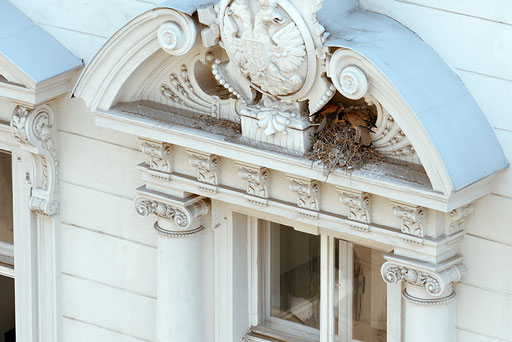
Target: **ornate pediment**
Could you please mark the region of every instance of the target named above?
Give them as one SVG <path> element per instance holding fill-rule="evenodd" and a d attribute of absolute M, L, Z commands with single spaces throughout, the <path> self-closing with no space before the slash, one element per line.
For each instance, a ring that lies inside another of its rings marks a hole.
<path fill-rule="evenodd" d="M 460 168 L 447 162 L 448 153 L 438 147 L 444 138 L 433 127 L 423 124 L 421 116 L 426 114 L 414 112 L 413 107 L 425 111 L 438 107 L 436 98 L 428 97 L 432 105 L 405 100 L 410 92 L 417 93 L 415 84 L 402 85 L 391 82 L 381 66 L 370 59 L 370 53 L 361 54 L 330 38 L 334 35 L 338 40 L 342 33 L 331 30 L 332 21 L 319 20 L 322 7 L 331 8 L 333 1 L 265 0 L 222 0 L 213 5 L 199 6 L 195 15 L 167 8 L 157 8 L 139 16 L 115 34 L 85 70 L 75 89 L 75 94 L 85 100 L 91 110 L 100 113 L 122 113 L 143 121 L 149 119 L 160 133 L 177 127 L 194 128 L 197 135 L 212 134 L 227 142 L 304 158 L 312 150 L 320 130 L 331 128 L 322 119 L 328 116 L 334 124 L 345 123 L 355 132 L 351 136 L 356 144 L 369 146 L 373 153 L 382 157 L 378 166 L 369 166 L 360 175 L 371 177 L 399 179 L 429 191 L 434 190 L 449 196 L 454 190 L 454 176 Z M 394 25 L 366 15 L 364 11 L 357 11 L 366 20 L 378 20 L 383 30 Z M 425 43 L 410 38 L 411 33 L 401 26 L 406 41 L 412 45 Z M 429 65 L 440 67 L 433 72 L 442 74 L 448 71 L 439 59 Z M 460 82 L 453 85 L 454 94 L 464 88 Z M 331 159 L 339 157 L 337 146 L 333 146 Z M 325 111 L 330 105 L 337 106 L 338 113 Z M 347 113 L 357 117 L 353 120 L 348 119 Z M 454 145 L 446 145 L 447 152 Z M 447 116 L 442 120 L 452 120 Z"/>

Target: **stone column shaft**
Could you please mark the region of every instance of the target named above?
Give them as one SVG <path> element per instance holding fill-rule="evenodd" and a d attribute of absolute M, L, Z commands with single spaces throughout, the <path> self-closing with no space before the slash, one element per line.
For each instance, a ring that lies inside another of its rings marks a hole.
<path fill-rule="evenodd" d="M 210 205 L 209 200 L 199 196 L 193 195 L 183 198 L 168 195 L 143 187 L 138 190 L 140 194 L 135 201 L 135 206 L 139 215 L 146 216 L 153 214 L 158 218 L 154 225 L 159 234 L 158 242 L 157 267 L 156 342 L 184 341 L 191 342 L 205 342 L 204 323 L 204 312 L 202 255 L 203 243 L 201 217 L 209 212 Z"/>
<path fill-rule="evenodd" d="M 403 282 L 403 289 L 402 294 L 403 306 L 402 321 L 403 341 L 412 342 L 452 342 L 456 340 L 456 303 L 453 285 L 461 279 L 464 271 L 460 256 L 456 256 L 435 265 L 390 253 L 385 256 L 387 261 L 382 267 L 381 272 L 385 282 L 391 285 Z"/>

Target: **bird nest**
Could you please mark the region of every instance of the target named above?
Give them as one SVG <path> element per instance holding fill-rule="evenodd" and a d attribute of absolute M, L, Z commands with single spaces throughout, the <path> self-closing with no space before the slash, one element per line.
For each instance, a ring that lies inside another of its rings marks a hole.
<path fill-rule="evenodd" d="M 339 169 L 347 171 L 352 171 L 360 169 L 366 165 L 384 161 L 384 157 L 374 150 L 373 145 L 365 146 L 357 142 L 356 135 L 356 131 L 348 122 L 339 120 L 337 116 L 329 115 L 330 116 L 317 117 L 318 122 L 318 128 L 313 136 L 313 146 L 311 151 L 307 156 L 313 163 L 322 166 L 324 175 L 328 177 L 334 170 Z M 348 108 L 351 110 L 355 109 L 362 111 L 368 109 L 362 106 L 352 107 Z"/>

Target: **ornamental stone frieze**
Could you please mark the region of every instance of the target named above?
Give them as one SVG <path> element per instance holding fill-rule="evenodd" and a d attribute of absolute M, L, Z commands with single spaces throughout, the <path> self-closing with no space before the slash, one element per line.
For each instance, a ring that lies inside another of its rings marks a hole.
<path fill-rule="evenodd" d="M 139 195 L 135 199 L 134 204 L 137 214 L 144 217 L 154 214 L 159 220 L 155 223 L 154 227 L 160 234 L 170 237 L 186 237 L 200 232 L 204 229 L 200 221 L 200 217 L 209 213 L 210 207 L 210 200 L 201 196 L 194 195 L 190 195 L 184 198 L 181 198 L 147 189 L 145 186 L 138 189 Z"/>
<path fill-rule="evenodd" d="M 30 109 L 19 105 L 15 107 L 11 119 L 10 126 L 15 139 L 19 142 L 22 149 L 28 152 L 33 156 L 35 163 L 35 171 L 32 177 L 32 187 L 30 202 L 30 209 L 41 214 L 52 216 L 58 212 L 58 203 L 56 199 L 56 187 L 58 180 L 58 163 L 55 140 L 52 136 L 52 132 L 54 123 L 54 114 L 51 108 L 47 105 L 40 105 L 34 109 Z"/>

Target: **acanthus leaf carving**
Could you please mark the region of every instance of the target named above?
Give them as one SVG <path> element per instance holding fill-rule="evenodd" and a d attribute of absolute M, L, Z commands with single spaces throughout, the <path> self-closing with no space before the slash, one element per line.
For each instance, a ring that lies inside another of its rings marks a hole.
<path fill-rule="evenodd" d="M 202 183 L 212 185 L 203 187 L 201 189 L 212 192 L 216 192 L 216 187 L 219 183 L 218 168 L 220 161 L 219 157 L 215 155 L 207 153 L 189 150 L 186 151 L 189 153 L 189 162 L 192 167 L 196 168 L 197 172 L 197 180 Z"/>
<path fill-rule="evenodd" d="M 151 170 L 153 170 L 165 173 L 172 173 L 172 163 L 171 159 L 172 149 L 172 145 L 166 143 L 158 142 L 147 140 L 142 140 L 141 148 L 142 152 L 150 157 L 148 162 L 146 163 Z"/>
<path fill-rule="evenodd" d="M 371 223 L 371 197 L 369 193 L 359 192 L 338 187 L 337 190 L 339 193 L 339 198 L 342 204 L 346 206 L 348 210 L 348 218 L 351 220 L 366 224 L 366 225 L 353 224 L 351 225 L 354 229 L 366 231 L 369 231 L 369 227 L 368 224 Z"/>
<path fill-rule="evenodd" d="M 147 196 L 141 195 L 135 199 L 134 204 L 136 211 L 139 216 L 146 217 L 153 214 L 159 218 L 173 221 L 175 225 L 179 230 L 171 230 L 161 227 L 156 221 L 155 228 L 161 234 L 171 237 L 183 237 L 198 233 L 204 229 L 203 227 L 194 222 L 201 216 L 208 214 L 210 208 L 210 204 L 209 200 L 198 197 L 198 200 L 188 205 L 184 203 L 181 205 L 175 201 L 167 203 L 162 200 L 158 200 Z"/>
<path fill-rule="evenodd" d="M 465 223 L 467 218 L 473 214 L 475 209 L 473 204 L 469 204 L 464 206 L 463 206 L 450 211 L 449 216 L 449 220 L 450 222 L 449 227 L 450 233 L 456 233 L 465 229 Z"/>
<path fill-rule="evenodd" d="M 425 208 L 396 202 L 393 202 L 394 205 L 393 210 L 393 214 L 398 218 L 402 220 L 401 225 L 401 232 L 405 234 L 414 236 L 415 237 L 423 238 L 424 234 L 424 226 L 426 219 L 426 212 Z"/>
<path fill-rule="evenodd" d="M 434 272 L 421 269 L 406 265 L 402 265 L 393 261 L 389 261 L 384 263 L 381 269 L 382 276 L 385 282 L 389 284 L 396 284 L 402 281 L 414 286 L 424 288 L 429 295 L 437 297 L 452 291 L 450 287 L 455 283 L 461 280 L 465 270 L 464 265 L 461 263 L 456 264 L 440 272 Z"/>
<path fill-rule="evenodd" d="M 243 163 L 236 163 L 239 168 L 239 175 L 242 180 L 247 181 L 246 197 L 249 201 L 259 205 L 266 205 L 269 194 L 269 188 L 270 172 L 268 169 Z"/>
<path fill-rule="evenodd" d="M 289 180 L 289 189 L 297 194 L 297 203 L 298 207 L 305 210 L 300 210 L 299 214 L 316 218 L 318 217 L 319 205 L 319 200 L 320 182 L 313 180 L 300 178 L 290 175 L 286 175 Z"/>
<path fill-rule="evenodd" d="M 58 162 L 55 142 L 51 134 L 53 125 L 54 115 L 52 109 L 46 105 L 37 106 L 34 110 L 18 105 L 14 110 L 11 117 L 11 130 L 16 140 L 20 143 L 22 148 L 25 146 L 34 146 L 24 148 L 31 153 L 36 163 L 36 171 L 34 187 L 30 199 L 30 207 L 33 211 L 50 216 L 58 213 L 58 203 L 56 199 L 56 185 L 58 181 Z"/>

